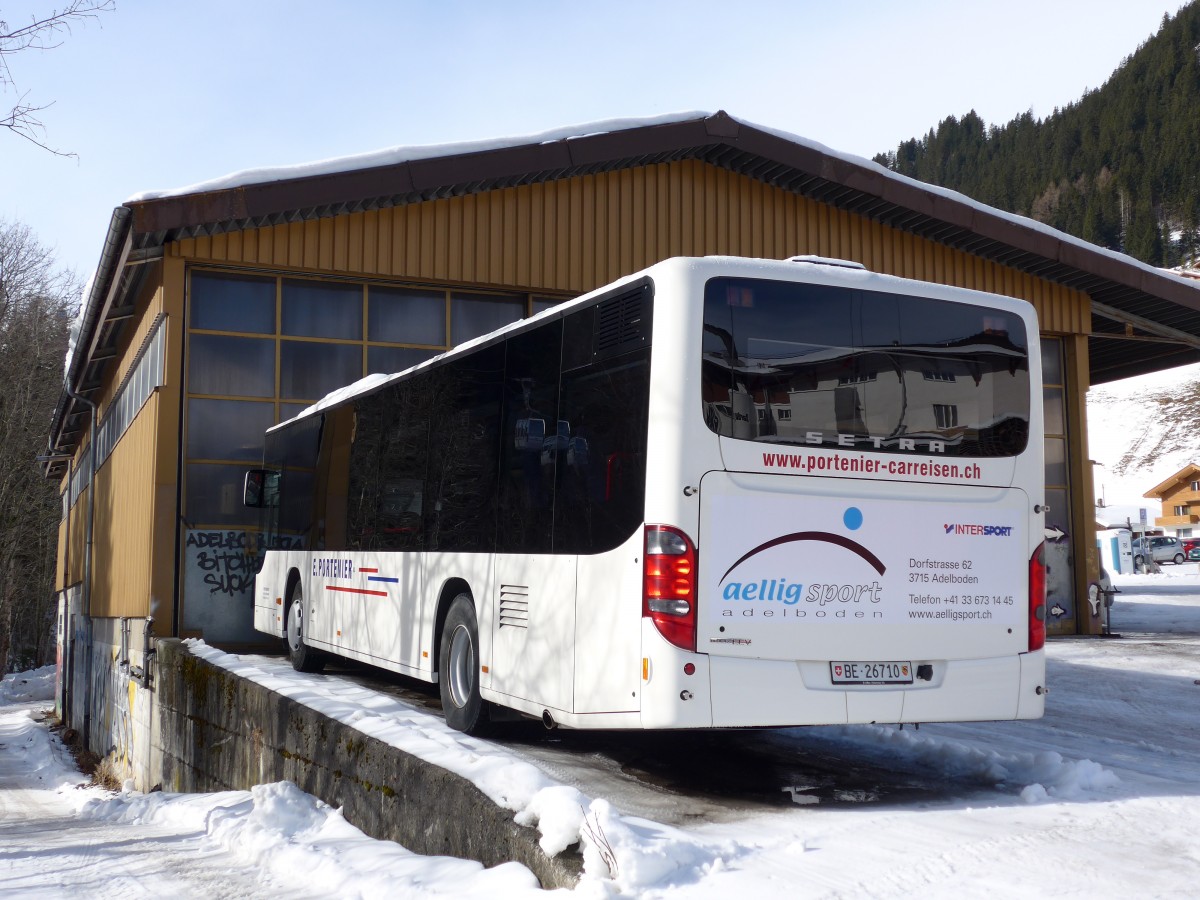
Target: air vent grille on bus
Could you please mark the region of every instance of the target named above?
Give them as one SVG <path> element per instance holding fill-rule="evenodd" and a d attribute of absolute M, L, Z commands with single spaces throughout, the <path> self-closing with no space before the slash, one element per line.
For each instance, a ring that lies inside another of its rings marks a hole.
<path fill-rule="evenodd" d="M 650 290 L 649 284 L 643 284 L 634 289 L 604 301 L 597 306 L 595 326 L 595 352 L 598 357 L 610 356 L 642 347 L 649 341 L 649 305 L 647 301 Z"/>
<path fill-rule="evenodd" d="M 501 584 L 500 588 L 499 623 L 500 628 L 509 627 L 528 628 L 529 622 L 529 587 L 525 586 Z"/>

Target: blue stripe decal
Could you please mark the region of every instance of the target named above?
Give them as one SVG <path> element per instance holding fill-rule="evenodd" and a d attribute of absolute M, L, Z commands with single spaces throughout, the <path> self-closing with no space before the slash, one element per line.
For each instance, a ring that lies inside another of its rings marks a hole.
<path fill-rule="evenodd" d="M 395 577 L 372 576 L 368 576 L 367 580 L 371 582 L 399 583 L 399 579 Z"/>

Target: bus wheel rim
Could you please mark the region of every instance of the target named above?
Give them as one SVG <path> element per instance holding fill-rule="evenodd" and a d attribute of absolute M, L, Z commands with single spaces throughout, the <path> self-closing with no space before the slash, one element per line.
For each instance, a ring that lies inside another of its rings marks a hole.
<path fill-rule="evenodd" d="M 457 707 L 462 708 L 467 704 L 471 696 L 473 669 L 473 648 L 470 635 L 466 627 L 460 625 L 455 629 L 451 639 L 449 654 L 449 687 L 451 698 Z"/>

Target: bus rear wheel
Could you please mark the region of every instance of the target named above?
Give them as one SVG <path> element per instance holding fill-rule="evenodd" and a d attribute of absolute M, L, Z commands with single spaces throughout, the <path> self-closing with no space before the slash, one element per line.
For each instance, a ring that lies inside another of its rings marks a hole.
<path fill-rule="evenodd" d="M 323 669 L 326 661 L 324 655 L 305 644 L 303 640 L 303 589 L 298 581 L 294 588 L 289 602 L 286 621 L 286 637 L 289 658 L 294 669 L 303 672 L 318 672 Z"/>
<path fill-rule="evenodd" d="M 480 695 L 479 680 L 478 627 L 473 603 L 469 594 L 461 593 L 452 601 L 443 628 L 439 651 L 439 689 L 445 718 L 448 725 L 467 734 L 478 735 L 485 731 L 489 722 L 486 706 Z"/>

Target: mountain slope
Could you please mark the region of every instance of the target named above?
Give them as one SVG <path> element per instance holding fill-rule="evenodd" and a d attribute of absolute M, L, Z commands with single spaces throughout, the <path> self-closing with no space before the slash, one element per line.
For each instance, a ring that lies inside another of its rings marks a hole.
<path fill-rule="evenodd" d="M 1188 464 L 1200 461 L 1200 363 L 1094 387 L 1087 394 L 1089 457 L 1097 463 L 1093 470 L 1096 498 L 1109 506 L 1127 504 L 1144 505 L 1155 502 L 1144 500 L 1142 495 Z"/>
<path fill-rule="evenodd" d="M 875 156 L 875 160 L 897 172 L 962 192 L 990 205 L 1030 217 L 1107 248 L 1122 251 L 1151 264 L 1173 266 L 1200 257 L 1200 93 L 1200 0 L 1181 8 L 1174 18 L 1165 15 L 1160 30 L 1123 62 L 1101 88 L 1037 121 L 1028 111 L 1002 126 L 987 126 L 973 110 L 960 118 L 950 116 L 923 137 L 902 142 L 896 151 Z"/>

